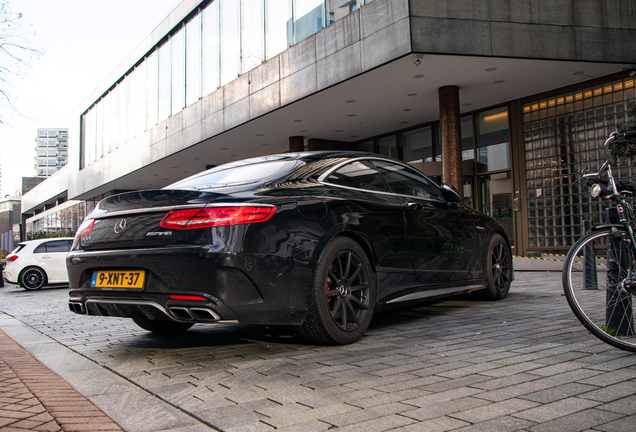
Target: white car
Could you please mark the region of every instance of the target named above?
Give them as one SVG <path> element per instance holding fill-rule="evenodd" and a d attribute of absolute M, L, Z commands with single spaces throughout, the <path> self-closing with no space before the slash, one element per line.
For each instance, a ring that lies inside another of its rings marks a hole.
<path fill-rule="evenodd" d="M 51 238 L 21 242 L 15 248 L 6 258 L 6 264 L 2 274 L 4 280 L 10 283 L 17 284 L 28 290 L 37 290 L 48 284 L 68 284 L 68 277 L 65 260 L 74 240 L 71 236 L 62 238 Z"/>

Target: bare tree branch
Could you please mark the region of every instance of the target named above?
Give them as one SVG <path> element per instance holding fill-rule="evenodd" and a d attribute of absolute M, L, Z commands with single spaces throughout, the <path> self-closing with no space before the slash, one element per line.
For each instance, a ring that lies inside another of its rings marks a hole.
<path fill-rule="evenodd" d="M 34 35 L 30 28 L 22 29 L 22 14 L 11 11 L 10 0 L 0 0 L 0 125 L 6 124 L 4 117 L 9 112 L 20 114 L 12 101 L 16 98 L 14 83 L 24 78 L 31 68 L 30 61 L 41 54 L 39 50 L 30 45 L 29 38 Z"/>

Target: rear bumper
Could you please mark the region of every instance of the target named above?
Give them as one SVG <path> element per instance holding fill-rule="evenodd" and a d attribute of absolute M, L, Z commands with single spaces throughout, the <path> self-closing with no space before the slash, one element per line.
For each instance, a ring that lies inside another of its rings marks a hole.
<path fill-rule="evenodd" d="M 9 283 L 16 284 L 17 282 L 17 275 L 13 275 L 10 271 L 6 270 L 4 270 L 3 269 L 2 274 L 3 279 Z"/>
<path fill-rule="evenodd" d="M 70 289 L 69 309 L 75 313 L 104 316 L 131 317 L 141 315 L 149 319 L 185 322 L 237 322 L 255 324 L 301 324 L 306 316 L 311 267 L 304 263 L 295 262 L 293 258 L 270 255 L 235 253 L 215 253 L 204 247 L 196 246 L 92 252 L 72 251 L 67 258 Z M 99 270 L 134 270 L 145 271 L 145 282 L 142 290 L 102 289 L 91 287 L 92 274 Z"/>

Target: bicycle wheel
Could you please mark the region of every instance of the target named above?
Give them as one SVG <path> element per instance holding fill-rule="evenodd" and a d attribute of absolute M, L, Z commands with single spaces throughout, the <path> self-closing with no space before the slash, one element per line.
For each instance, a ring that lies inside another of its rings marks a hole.
<path fill-rule="evenodd" d="M 634 258 L 628 233 L 625 229 L 607 227 L 588 233 L 576 242 L 567 255 L 562 274 L 564 291 L 570 306 L 577 318 L 594 336 L 613 346 L 624 350 L 636 352 L 636 335 L 634 330 L 633 295 L 623 287 L 623 282 L 628 276 L 633 277 Z"/>

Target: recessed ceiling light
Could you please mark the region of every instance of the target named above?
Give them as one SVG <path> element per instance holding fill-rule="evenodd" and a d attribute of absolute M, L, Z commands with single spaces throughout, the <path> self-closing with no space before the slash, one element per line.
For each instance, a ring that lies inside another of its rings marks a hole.
<path fill-rule="evenodd" d="M 583 71 L 576 71 L 578 72 L 573 72 L 572 75 L 583 75 L 586 73 Z"/>
<path fill-rule="evenodd" d="M 137 182 L 142 182 L 142 180 L 138 180 Z"/>
<path fill-rule="evenodd" d="M 164 178 L 164 180 L 169 180 L 169 178 Z"/>
<path fill-rule="evenodd" d="M 411 93 L 406 96 L 411 97 L 417 96 L 417 93 Z"/>
<path fill-rule="evenodd" d="M 256 134 L 257 137 L 261 137 L 265 135 L 263 134 Z"/>
<path fill-rule="evenodd" d="M 304 120 L 298 119 L 296 120 L 293 121 L 295 122 L 301 122 Z"/>
<path fill-rule="evenodd" d="M 355 135 L 352 135 L 349 137 L 353 138 L 357 138 L 359 136 Z"/>
<path fill-rule="evenodd" d="M 235 157 L 238 155 L 233 154 L 235 155 L 230 155 L 231 157 Z"/>
<path fill-rule="evenodd" d="M 409 108 L 405 109 L 402 110 L 405 112 L 409 112 L 412 110 Z"/>
<path fill-rule="evenodd" d="M 348 117 L 356 117 L 356 114 L 349 114 Z"/>
<path fill-rule="evenodd" d="M 484 70 L 490 72 L 492 71 L 495 71 L 499 68 L 494 67 L 491 67 L 486 69 Z"/>
<path fill-rule="evenodd" d="M 417 75 L 415 75 L 414 78 L 416 79 L 420 79 L 425 77 L 425 75 L 419 74 Z"/>
<path fill-rule="evenodd" d="M 195 160 L 199 160 L 202 158 L 197 158 L 199 157 L 195 158 L 193 159 Z"/>
<path fill-rule="evenodd" d="M 187 171 L 183 171 L 184 174 L 187 174 L 189 172 Z"/>
<path fill-rule="evenodd" d="M 225 148 L 221 148 L 221 150 L 226 150 L 229 148 L 223 147 Z"/>
<path fill-rule="evenodd" d="M 301 133 L 308 132 L 308 130 L 302 130 L 300 131 Z"/>
<path fill-rule="evenodd" d="M 355 100 L 347 100 L 346 103 L 354 103 L 357 101 Z"/>
<path fill-rule="evenodd" d="M 262 146 L 267 146 L 270 144 L 266 143 L 262 143 Z"/>
<path fill-rule="evenodd" d="M 154 176 L 158 176 L 158 174 L 156 173 L 154 174 L 152 175 Z"/>
<path fill-rule="evenodd" d="M 404 122 L 400 122 L 400 124 L 407 124 L 410 122 L 406 121 L 402 121 Z"/>
<path fill-rule="evenodd" d="M 493 82 L 496 84 L 506 83 L 505 82 L 505 80 L 498 80 Z"/>

